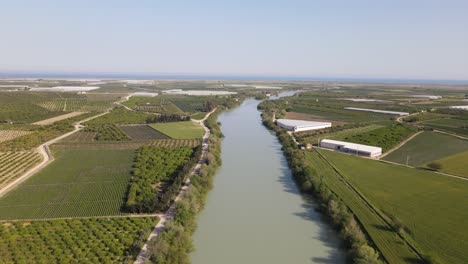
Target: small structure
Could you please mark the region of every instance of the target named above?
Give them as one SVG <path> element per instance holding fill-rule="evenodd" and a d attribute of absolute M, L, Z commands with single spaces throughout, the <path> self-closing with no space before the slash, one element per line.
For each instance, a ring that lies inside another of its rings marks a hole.
<path fill-rule="evenodd" d="M 325 122 L 307 121 L 303 120 L 283 119 L 277 119 L 276 121 L 277 125 L 281 127 L 290 131 L 297 132 L 327 128 L 332 126 L 333 125 L 329 122 Z"/>
<path fill-rule="evenodd" d="M 374 157 L 378 156 L 382 154 L 382 148 L 378 147 L 359 144 L 328 139 L 324 139 L 320 141 L 319 146 L 323 148 L 331 149 L 333 150 L 356 155 L 361 156 Z"/>

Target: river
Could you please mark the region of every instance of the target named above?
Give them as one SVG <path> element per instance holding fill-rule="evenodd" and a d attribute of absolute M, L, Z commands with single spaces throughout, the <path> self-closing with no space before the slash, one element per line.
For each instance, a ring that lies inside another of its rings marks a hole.
<path fill-rule="evenodd" d="M 219 117 L 225 137 L 222 143 L 222 157 L 223 163 L 214 180 L 214 189 L 209 193 L 205 208 L 198 217 L 198 228 L 194 235 L 195 250 L 191 255 L 192 264 L 234 264 L 257 263 L 279 264 L 292 263 L 345 263 L 346 257 L 337 232 L 326 223 L 322 215 L 315 210 L 316 205 L 312 199 L 302 196 L 295 185 L 278 141 L 275 136 L 262 125 L 260 114 L 257 109 L 259 101 L 248 98 L 241 106 L 223 113 Z"/>

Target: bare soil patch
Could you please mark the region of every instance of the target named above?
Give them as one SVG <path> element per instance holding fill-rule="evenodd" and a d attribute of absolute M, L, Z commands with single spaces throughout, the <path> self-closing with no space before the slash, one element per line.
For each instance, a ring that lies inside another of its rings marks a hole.
<path fill-rule="evenodd" d="M 51 118 L 32 123 L 34 125 L 49 125 L 59 121 L 74 117 L 85 113 L 83 112 L 73 112 L 69 113 Z"/>

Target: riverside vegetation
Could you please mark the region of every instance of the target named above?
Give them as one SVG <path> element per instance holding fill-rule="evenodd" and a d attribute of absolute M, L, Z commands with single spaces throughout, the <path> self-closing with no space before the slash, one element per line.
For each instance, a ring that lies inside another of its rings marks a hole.
<path fill-rule="evenodd" d="M 189 254 L 193 249 L 191 236 L 196 228 L 196 216 L 203 208 L 205 199 L 208 192 L 212 187 L 213 178 L 217 169 L 221 163 L 221 140 L 223 136 L 220 129 L 220 125 L 217 121 L 217 117 L 221 110 L 218 110 L 205 121 L 205 125 L 210 129 L 211 133 L 209 139 L 209 147 L 205 162 L 202 166 L 198 175 L 194 175 L 191 179 L 191 183 L 190 188 L 186 194 L 177 204 L 174 219 L 167 224 L 165 231 L 150 241 L 148 248 L 151 262 L 161 264 L 186 264 L 190 263 Z"/>

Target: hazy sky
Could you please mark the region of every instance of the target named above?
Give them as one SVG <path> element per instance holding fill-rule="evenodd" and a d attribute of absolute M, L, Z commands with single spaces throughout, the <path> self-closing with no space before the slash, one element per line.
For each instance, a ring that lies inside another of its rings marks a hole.
<path fill-rule="evenodd" d="M 426 79 L 468 79 L 468 1 L 392 0 L 369 1 L 347 0 L 339 1 L 327 0 L 319 1 L 307 0 L 263 1 L 255 0 L 183 1 L 177 0 L 155 1 L 105 1 L 101 0 L 85 1 L 40 1 L 0 0 L 0 71 L 133 73 L 290 76 L 319 77 L 419 78 Z"/>

